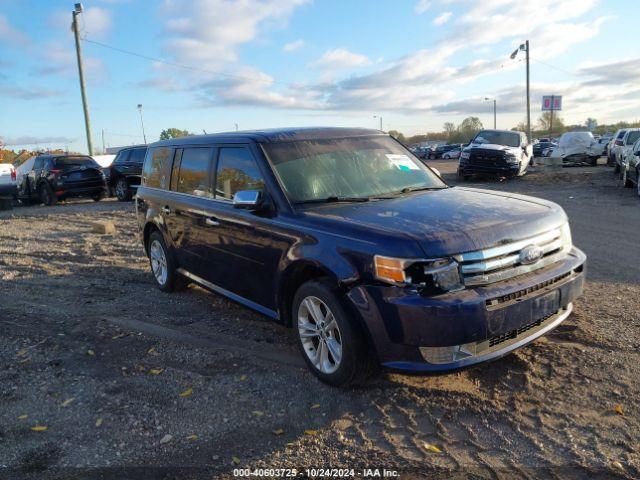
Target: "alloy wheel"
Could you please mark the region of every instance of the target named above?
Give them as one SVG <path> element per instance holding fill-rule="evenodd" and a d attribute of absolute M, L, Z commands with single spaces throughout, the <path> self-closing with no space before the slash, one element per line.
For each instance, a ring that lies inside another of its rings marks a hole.
<path fill-rule="evenodd" d="M 124 180 L 120 179 L 116 184 L 116 195 L 118 199 L 120 199 L 125 198 L 126 194 L 126 184 Z"/>
<path fill-rule="evenodd" d="M 166 281 L 167 283 L 168 271 L 166 257 L 163 246 L 161 244 L 158 240 L 153 240 L 149 249 L 151 265 L 154 276 L 160 285 L 165 285 Z"/>
<path fill-rule="evenodd" d="M 325 302 L 314 296 L 307 296 L 301 302 L 298 311 L 298 330 L 303 348 L 310 361 L 321 373 L 330 374 L 334 372 L 339 368 L 342 358 L 342 336 L 334 315 Z"/>

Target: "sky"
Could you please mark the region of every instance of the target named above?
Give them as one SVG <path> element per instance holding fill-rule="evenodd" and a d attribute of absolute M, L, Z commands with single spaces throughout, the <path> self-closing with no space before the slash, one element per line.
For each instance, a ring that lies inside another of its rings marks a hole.
<path fill-rule="evenodd" d="M 143 104 L 142 113 L 147 141 L 155 141 L 164 128 L 175 127 L 196 133 L 294 126 L 343 126 L 377 128 L 400 130 L 407 135 L 441 130 L 444 122 L 458 123 L 468 115 L 478 116 L 487 128 L 493 125 L 493 98 L 497 101 L 497 128 L 512 128 L 526 118 L 524 51 L 512 60 L 509 55 L 528 38 L 531 46 L 531 107 L 533 124 L 539 119 L 542 95 L 563 95 L 563 110 L 560 115 L 568 123 L 583 123 L 590 116 L 602 123 L 637 120 L 640 103 L 640 59 L 635 38 L 637 11 L 634 0 L 217 0 L 87 0 L 79 17 L 94 148 L 121 146 L 144 142 L 138 104 Z M 0 0 L 0 135 L 9 148 L 66 148 L 85 153 L 87 149 L 71 20 L 74 3 L 61 0 Z"/>

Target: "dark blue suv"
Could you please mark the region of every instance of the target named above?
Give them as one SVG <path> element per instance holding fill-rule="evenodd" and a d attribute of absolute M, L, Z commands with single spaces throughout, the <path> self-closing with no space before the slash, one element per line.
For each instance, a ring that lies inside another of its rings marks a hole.
<path fill-rule="evenodd" d="M 180 138 L 151 144 L 146 157 L 135 203 L 142 240 L 159 289 L 169 292 L 195 282 L 296 329 L 300 351 L 312 371 L 323 381 L 337 386 L 358 382 L 375 372 L 380 364 L 393 369 L 428 372 L 447 371 L 498 358 L 548 332 L 569 316 L 574 299 L 583 291 L 586 256 L 573 246 L 567 218 L 560 206 L 534 197 L 446 185 L 437 173 L 426 166 L 392 137 L 369 129 L 313 128 L 238 132 Z"/>

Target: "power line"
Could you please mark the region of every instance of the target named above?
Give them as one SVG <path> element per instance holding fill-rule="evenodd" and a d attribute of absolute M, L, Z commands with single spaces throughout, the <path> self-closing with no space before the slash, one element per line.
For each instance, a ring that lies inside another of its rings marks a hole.
<path fill-rule="evenodd" d="M 573 76 L 580 76 L 580 75 L 570 71 L 564 69 L 553 65 L 533 57 L 530 58 L 538 63 L 539 63 L 551 68 L 567 74 Z"/>
<path fill-rule="evenodd" d="M 154 57 L 124 49 L 86 38 L 86 36 L 81 39 L 85 42 L 100 46 L 124 54 L 144 59 L 150 61 L 162 63 L 170 66 L 198 72 L 211 74 L 219 76 L 241 80 L 262 82 L 272 84 L 272 83 L 290 86 L 294 86 L 294 84 L 286 83 L 271 79 L 243 76 L 209 70 L 193 66 L 165 60 L 157 57 Z M 301 88 L 298 83 L 295 88 Z"/>

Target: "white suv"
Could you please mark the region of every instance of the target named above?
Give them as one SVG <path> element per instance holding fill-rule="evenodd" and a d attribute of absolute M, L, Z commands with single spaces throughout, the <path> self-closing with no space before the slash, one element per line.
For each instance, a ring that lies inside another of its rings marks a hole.
<path fill-rule="evenodd" d="M 624 134 L 619 142 L 616 142 L 615 155 L 615 172 L 617 173 L 621 172 L 621 168 L 624 160 L 626 157 L 632 150 L 634 144 L 640 137 L 640 128 L 632 128 L 626 130 L 625 134 Z"/>
<path fill-rule="evenodd" d="M 17 183 L 16 170 L 12 164 L 0 163 L 0 210 L 8 209 L 12 208 L 13 201 L 17 191 Z"/>

